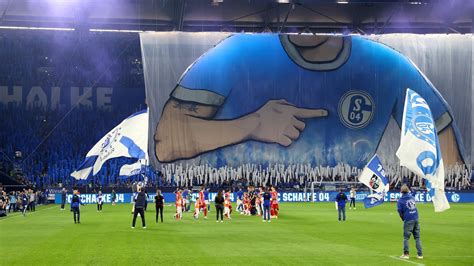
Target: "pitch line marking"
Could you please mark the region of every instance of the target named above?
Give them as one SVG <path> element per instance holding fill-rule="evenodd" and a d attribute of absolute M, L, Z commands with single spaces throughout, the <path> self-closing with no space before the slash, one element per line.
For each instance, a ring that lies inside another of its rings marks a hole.
<path fill-rule="evenodd" d="M 434 258 L 439 257 L 447 257 L 462 258 L 470 258 L 474 257 L 474 256 L 468 256 L 470 255 L 462 256 L 463 255 L 458 256 L 454 255 L 455 256 L 429 256 L 432 257 L 436 257 Z"/>
<path fill-rule="evenodd" d="M 424 264 L 415 262 L 413 261 L 402 259 L 396 256 L 389 256 L 390 258 L 405 262 L 413 264 L 420 266 L 425 266 Z"/>
<path fill-rule="evenodd" d="M 12 219 L 16 217 L 21 217 L 23 216 L 21 212 L 20 213 L 16 212 L 18 215 L 11 216 L 9 217 L 8 215 L 2 219 L 0 219 L 0 221 L 4 221 Z M 46 208 L 36 211 L 32 212 L 28 211 L 27 213 L 27 217 L 28 216 L 34 213 L 42 211 L 51 209 L 56 207 L 57 206 L 52 206 L 47 208 Z"/>

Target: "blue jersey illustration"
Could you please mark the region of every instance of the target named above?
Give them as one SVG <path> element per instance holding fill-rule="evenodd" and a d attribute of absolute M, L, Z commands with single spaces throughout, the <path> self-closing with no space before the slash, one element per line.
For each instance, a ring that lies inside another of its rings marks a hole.
<path fill-rule="evenodd" d="M 410 60 L 388 46 L 357 36 L 342 36 L 342 46 L 336 57 L 325 62 L 311 62 L 304 58 L 291 42 L 288 35 L 262 34 L 257 35 L 243 34 L 235 34 L 222 41 L 194 62 L 183 75 L 171 95 L 173 99 L 218 107 L 217 114 L 211 119 L 220 120 L 235 119 L 256 111 L 270 100 L 283 99 L 297 107 L 310 109 L 321 108 L 328 110 L 328 117 L 306 120 L 306 127 L 298 139 L 288 147 L 251 140 L 217 149 L 200 155 L 201 162 L 206 162 L 217 166 L 224 165 L 237 165 L 248 162 L 264 164 L 271 163 L 307 163 L 333 166 L 339 162 L 344 162 L 362 168 L 375 152 L 391 116 L 401 125 L 405 93 L 408 87 L 418 93 L 427 101 L 438 124 L 438 131 L 448 126 L 453 120 L 447 104 L 434 87 L 423 75 Z"/>

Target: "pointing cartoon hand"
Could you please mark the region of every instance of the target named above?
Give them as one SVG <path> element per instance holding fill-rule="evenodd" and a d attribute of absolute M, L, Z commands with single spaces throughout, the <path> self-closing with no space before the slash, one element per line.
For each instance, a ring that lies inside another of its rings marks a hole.
<path fill-rule="evenodd" d="M 324 117 L 328 115 L 327 110 L 321 109 L 311 109 L 299 108 L 292 105 L 285 100 L 281 99 L 282 100 L 270 100 L 261 108 L 251 115 L 256 118 L 256 128 L 250 133 L 250 138 L 260 141 L 272 143 L 277 143 L 286 147 L 292 144 L 296 140 L 298 139 L 306 124 L 301 119 Z"/>

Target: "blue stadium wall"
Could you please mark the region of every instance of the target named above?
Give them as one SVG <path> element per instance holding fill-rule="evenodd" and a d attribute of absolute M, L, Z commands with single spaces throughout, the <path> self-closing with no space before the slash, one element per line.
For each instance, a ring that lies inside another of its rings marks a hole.
<path fill-rule="evenodd" d="M 449 202 L 456 203 L 470 203 L 474 202 L 474 192 L 445 192 Z M 303 192 L 278 192 L 279 202 L 302 202 L 307 201 Z M 333 192 L 314 192 L 314 198 L 316 202 L 329 202 L 334 201 L 338 192 L 333 191 Z M 431 196 L 427 193 L 423 192 L 415 193 L 415 201 L 425 203 L 431 202 Z M 97 201 L 96 194 L 81 194 L 80 196 L 82 201 L 86 204 L 95 204 Z M 117 193 L 117 203 L 131 203 L 132 193 Z M 385 201 L 393 202 L 400 198 L 401 194 L 393 191 L 388 193 L 385 198 Z M 165 199 L 165 203 L 175 202 L 175 193 L 163 193 Z M 362 201 L 369 193 L 359 192 L 356 197 L 356 201 Z M 111 203 L 111 194 L 104 194 L 104 203 Z M 55 204 L 61 204 L 61 194 L 55 194 Z M 148 201 L 152 203 L 156 194 L 148 194 Z M 236 202 L 236 195 L 234 192 L 231 196 L 231 201 Z M 192 201 L 196 200 L 198 193 L 192 193 Z M 70 203 L 72 195 L 68 194 L 67 199 L 67 203 Z M 213 199 L 217 193 L 210 193 L 210 199 Z M 311 193 L 307 193 L 307 199 L 311 199 Z"/>

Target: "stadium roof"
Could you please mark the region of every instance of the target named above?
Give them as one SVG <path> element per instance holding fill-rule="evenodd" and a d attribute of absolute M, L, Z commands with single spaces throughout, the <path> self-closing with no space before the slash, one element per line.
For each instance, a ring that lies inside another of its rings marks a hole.
<path fill-rule="evenodd" d="M 257 32 L 269 31 L 276 32 L 315 32 L 356 33 L 365 34 L 402 32 L 425 33 L 472 33 L 474 1 L 454 0 L 288 0 L 0 0 L 0 28 L 19 27 L 29 27 L 68 28 L 78 30 L 100 29 L 121 30 L 168 31 L 174 30 L 185 31 L 234 31 Z"/>

